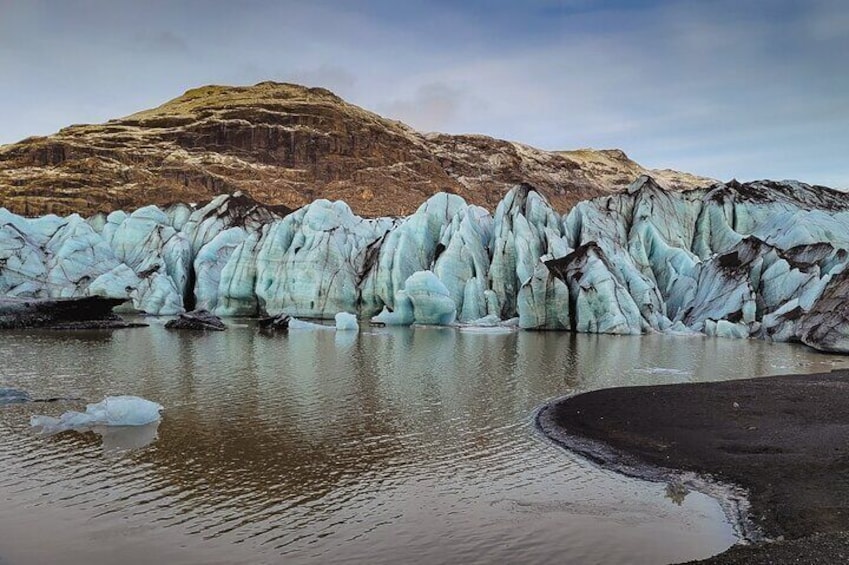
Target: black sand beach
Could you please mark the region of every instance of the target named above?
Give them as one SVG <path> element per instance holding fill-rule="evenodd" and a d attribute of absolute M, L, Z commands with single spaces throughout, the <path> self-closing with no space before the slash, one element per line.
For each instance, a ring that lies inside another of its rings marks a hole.
<path fill-rule="evenodd" d="M 552 439 L 607 467 L 655 479 L 672 478 L 679 471 L 691 472 L 746 489 L 751 506 L 748 516 L 769 541 L 759 541 L 751 546 L 737 546 L 702 563 L 722 564 L 849 563 L 849 454 L 849 370 L 824 374 L 781 376 L 726 382 L 604 389 L 561 400 L 543 408 L 538 415 L 538 426 Z"/>

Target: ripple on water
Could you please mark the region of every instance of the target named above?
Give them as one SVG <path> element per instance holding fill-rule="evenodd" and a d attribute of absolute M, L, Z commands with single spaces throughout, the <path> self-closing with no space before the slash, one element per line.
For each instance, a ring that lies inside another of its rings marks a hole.
<path fill-rule="evenodd" d="M 35 437 L 28 428 L 29 415 L 82 408 L 83 402 L 11 405 L 0 409 L 0 542 L 15 563 L 36 563 L 61 554 L 65 563 L 109 563 L 117 552 L 141 548 L 139 562 L 158 560 L 173 563 L 240 562 L 297 563 L 343 560 L 377 563 L 455 561 L 478 563 L 501 561 L 543 562 L 555 557 L 572 562 L 651 563 L 705 556 L 723 549 L 735 540 L 715 501 L 693 492 L 676 501 L 665 497 L 665 486 L 630 480 L 599 469 L 542 440 L 534 431 L 532 413 L 541 402 L 565 393 L 608 386 L 715 379 L 828 368 L 830 358 L 790 346 L 726 340 L 653 336 L 634 338 L 519 332 L 493 334 L 439 330 L 373 329 L 340 341 L 332 332 L 297 332 L 269 338 L 246 324 L 210 335 L 167 333 L 161 326 L 112 333 L 8 332 L 0 343 L 0 385 L 21 388 L 37 396 L 73 396 L 95 401 L 109 394 L 135 394 L 166 405 L 157 441 L 144 450 L 105 454 L 95 433 Z"/>

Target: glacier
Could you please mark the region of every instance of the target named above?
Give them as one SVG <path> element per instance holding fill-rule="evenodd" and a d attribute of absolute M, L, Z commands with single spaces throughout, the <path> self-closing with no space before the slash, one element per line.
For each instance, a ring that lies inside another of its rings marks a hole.
<path fill-rule="evenodd" d="M 556 212 L 541 193 L 524 183 L 508 191 L 493 213 L 454 194 L 437 193 L 406 218 L 360 218 L 342 201 L 318 200 L 283 217 L 240 193 L 220 196 L 200 207 L 180 203 L 163 209 L 153 206 L 84 218 L 79 216 L 24 218 L 0 208 L 0 295 L 23 298 L 98 296 L 130 300 L 133 308 L 151 315 L 174 315 L 200 308 L 219 316 L 280 316 L 333 320 L 343 312 L 338 329 L 356 327 L 350 316 L 390 325 L 416 324 L 491 327 L 516 318 L 520 329 L 639 335 L 648 332 L 701 333 L 712 336 L 801 342 L 824 351 L 849 352 L 849 202 L 843 193 L 794 181 L 729 182 L 684 192 L 666 191 L 649 177 L 640 177 L 625 191 L 581 202 L 563 216 Z"/>

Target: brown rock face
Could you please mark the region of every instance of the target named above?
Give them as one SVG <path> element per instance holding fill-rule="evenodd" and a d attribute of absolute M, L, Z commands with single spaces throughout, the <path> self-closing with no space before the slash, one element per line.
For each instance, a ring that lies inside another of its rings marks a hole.
<path fill-rule="evenodd" d="M 296 208 L 318 198 L 343 199 L 361 216 L 410 214 L 429 196 L 440 191 L 459 193 L 469 202 L 493 209 L 508 188 L 521 181 L 535 185 L 561 213 L 579 200 L 622 188 L 641 174 L 650 173 L 672 189 L 711 184 L 713 180 L 671 171 L 648 171 L 617 150 L 549 152 L 516 143 L 475 135 L 420 134 L 400 122 L 389 120 L 348 103 L 325 89 L 267 82 L 250 87 L 208 86 L 194 89 L 159 107 L 99 125 L 74 125 L 46 137 L 34 137 L 0 148 L 0 205 L 22 215 L 83 213 L 135 208 L 142 205 L 205 201 L 221 193 L 241 190 L 262 203 Z"/>

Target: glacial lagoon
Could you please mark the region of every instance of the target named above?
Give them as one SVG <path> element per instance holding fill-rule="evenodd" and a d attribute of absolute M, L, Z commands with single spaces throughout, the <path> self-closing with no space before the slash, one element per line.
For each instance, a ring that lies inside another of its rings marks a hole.
<path fill-rule="evenodd" d="M 624 477 L 577 458 L 543 438 L 534 427 L 534 412 L 543 402 L 562 395 L 604 387 L 730 379 L 782 373 L 815 372 L 843 366 L 844 360 L 794 345 L 690 336 L 611 336 L 548 332 L 462 331 L 450 328 L 387 328 L 363 326 L 361 332 L 301 331 L 264 336 L 251 320 L 229 320 L 229 331 L 207 334 L 168 332 L 160 319 L 148 319 L 152 327 L 110 332 L 10 331 L 0 336 L 0 386 L 25 390 L 34 398 L 67 397 L 85 400 L 0 405 L 0 562 L 19 565 L 58 561 L 69 564 L 218 563 L 494 563 L 499 562 L 668 563 L 713 555 L 735 542 L 735 533 L 717 501 L 705 495 Z M 38 436 L 28 426 L 32 414 L 56 415 L 115 394 L 135 394 L 165 405 L 162 422 L 152 428 Z"/>

